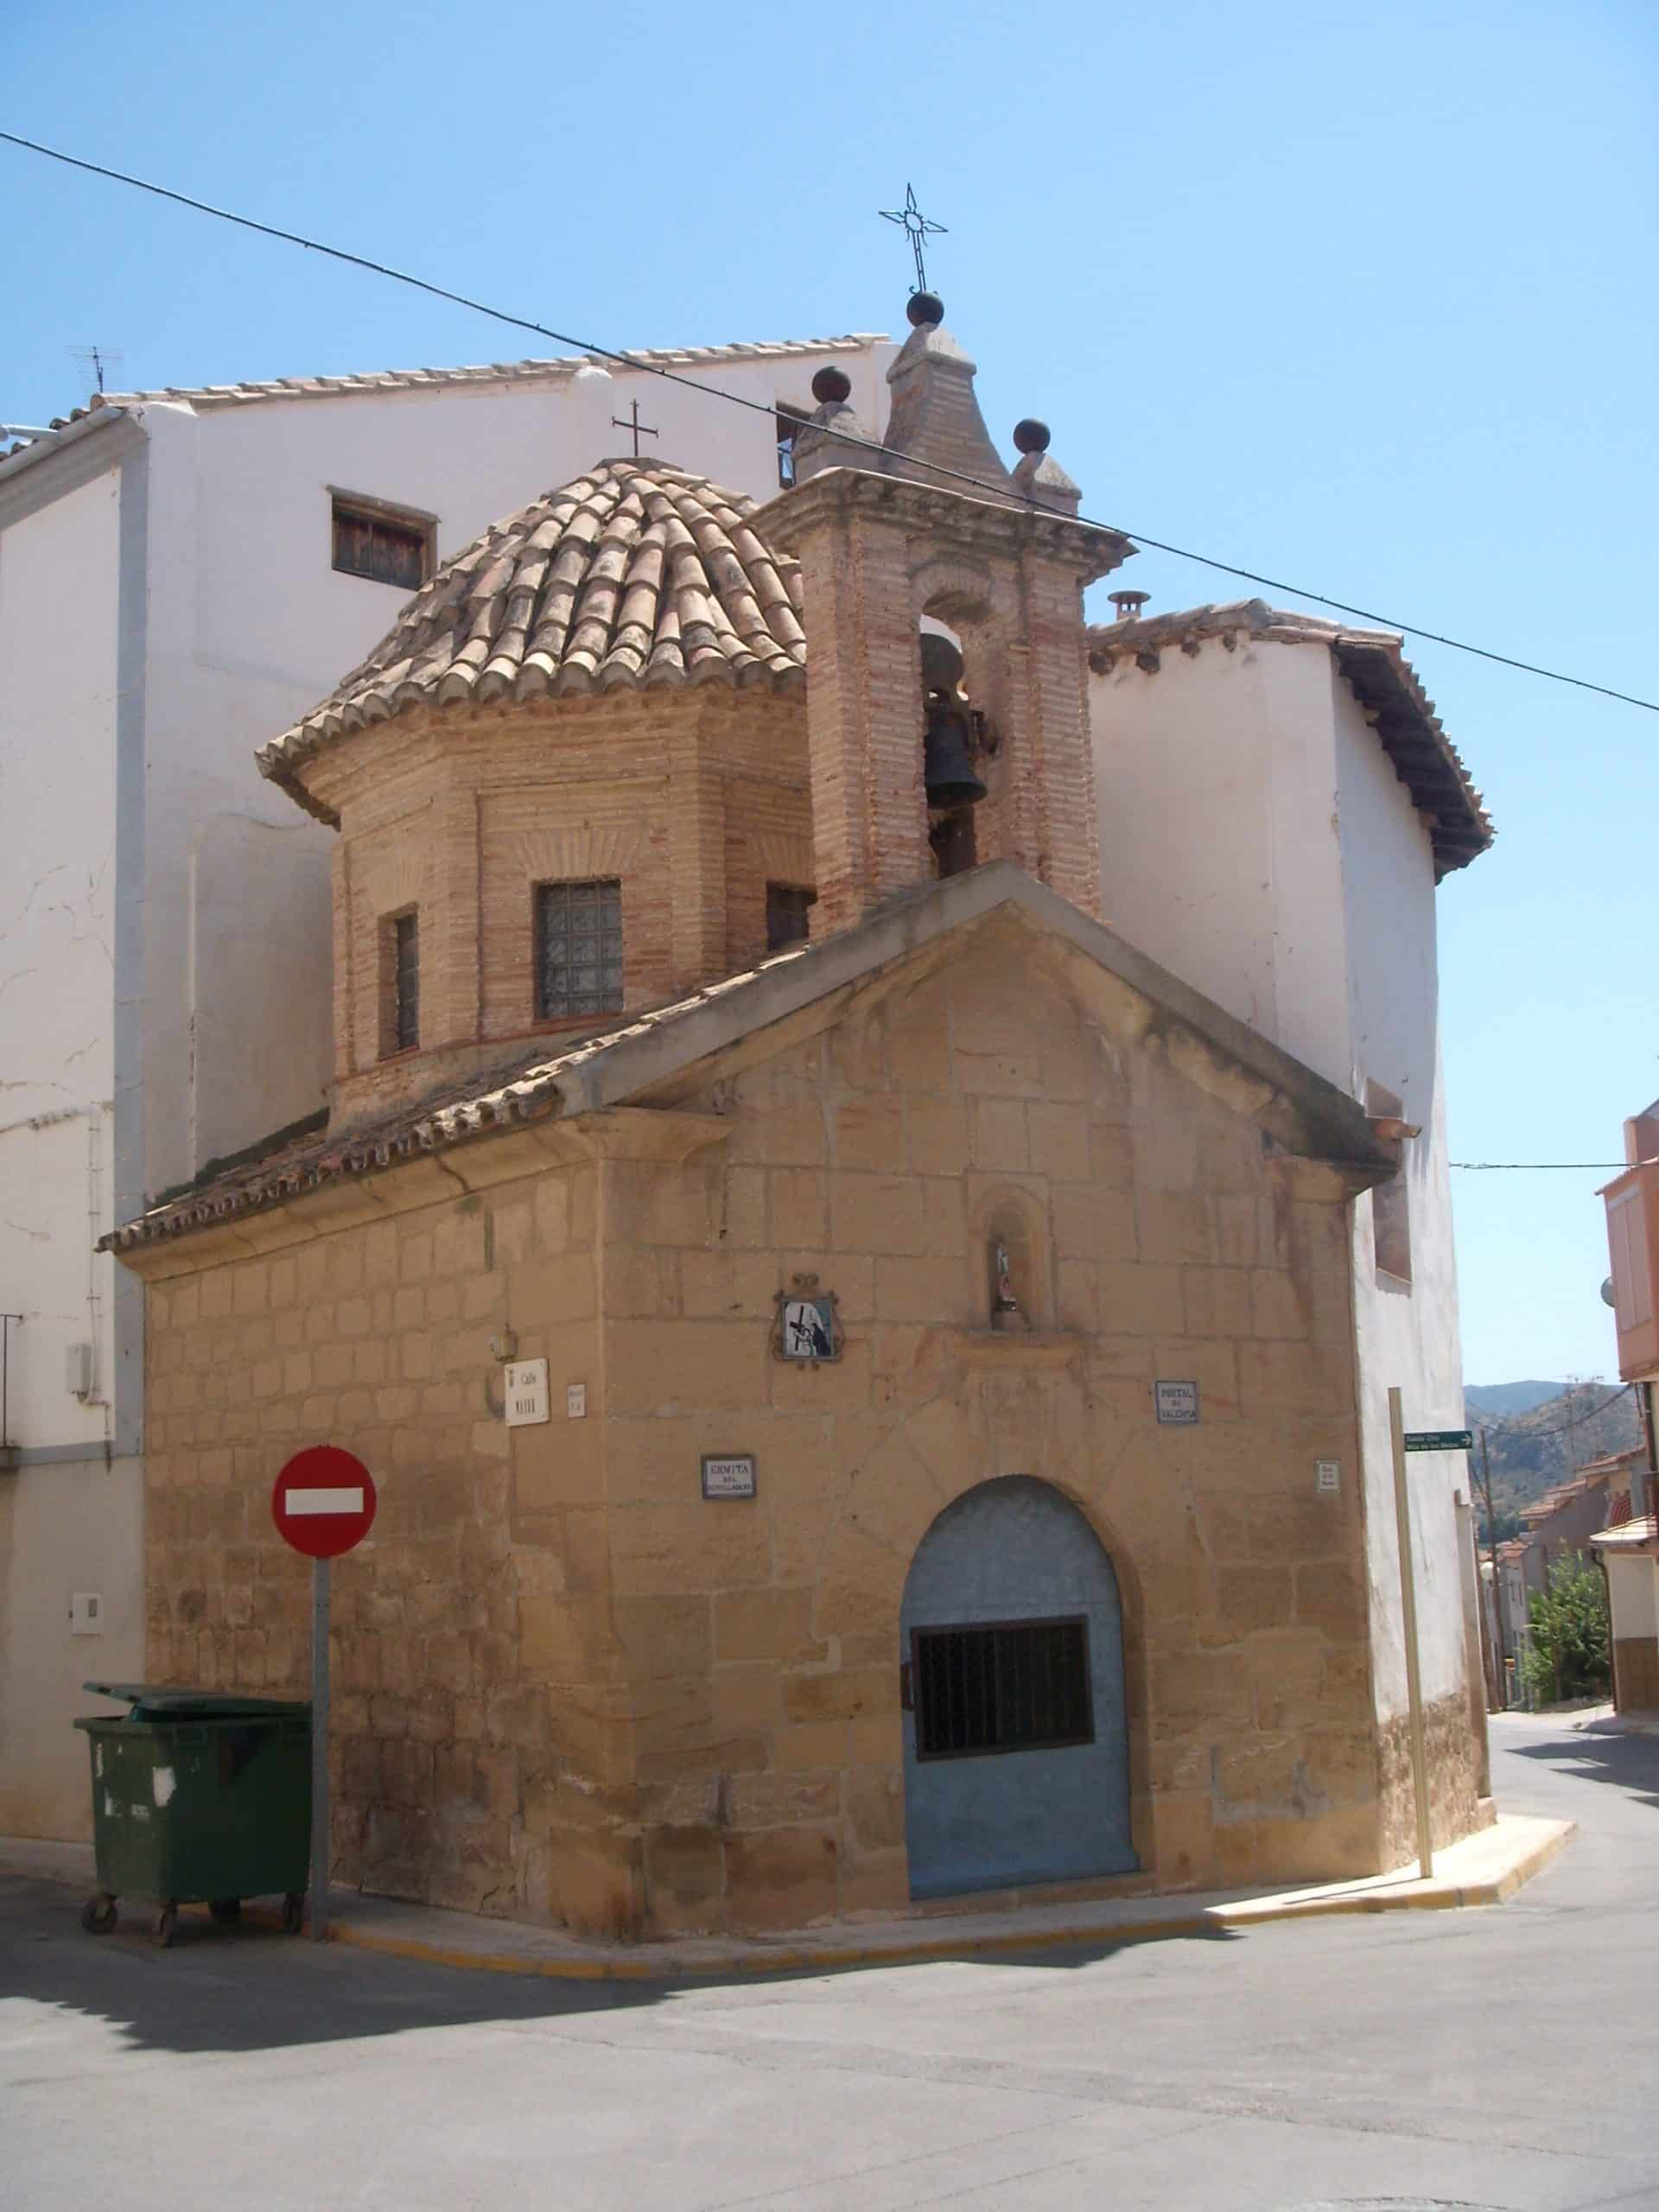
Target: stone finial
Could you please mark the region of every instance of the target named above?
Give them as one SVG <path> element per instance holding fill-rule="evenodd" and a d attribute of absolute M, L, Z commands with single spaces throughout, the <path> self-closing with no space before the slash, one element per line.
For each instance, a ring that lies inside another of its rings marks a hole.
<path fill-rule="evenodd" d="M 1013 481 L 1023 498 L 1034 505 L 1071 515 L 1077 513 L 1081 493 L 1078 486 L 1047 454 L 1052 435 L 1046 423 L 1027 416 L 1016 424 L 1013 435 L 1014 445 L 1022 456 L 1013 474 Z"/>
<path fill-rule="evenodd" d="M 820 403 L 810 418 L 796 434 L 792 446 L 794 481 L 798 484 L 827 469 L 839 467 L 866 467 L 874 465 L 870 448 L 876 443 L 850 404 L 851 383 L 843 370 L 828 364 L 816 372 L 811 386 L 812 397 Z"/>
<path fill-rule="evenodd" d="M 944 307 L 937 295 L 920 290 L 912 295 L 906 309 L 912 331 L 887 373 L 892 396 L 886 443 L 889 450 L 878 465 L 886 474 L 936 481 L 969 498 L 1011 493 L 1013 483 L 988 435 L 975 395 L 976 365 L 943 325 Z"/>

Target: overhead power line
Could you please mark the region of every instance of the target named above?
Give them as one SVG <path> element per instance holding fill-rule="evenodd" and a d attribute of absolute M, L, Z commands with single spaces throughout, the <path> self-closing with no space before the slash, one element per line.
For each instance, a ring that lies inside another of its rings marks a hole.
<path fill-rule="evenodd" d="M 1450 1161 L 1450 1168 L 1468 1172 L 1551 1172 L 1557 1171 L 1624 1173 L 1636 1166 L 1653 1166 L 1654 1160 L 1641 1161 L 1596 1162 L 1576 1161 L 1522 1162 L 1485 1161 L 1482 1162 Z"/>
<path fill-rule="evenodd" d="M 0 140 L 93 175 L 118 182 L 214 218 L 380 276 L 507 325 L 771 417 L 774 408 L 596 341 L 559 331 L 532 318 L 518 315 L 374 259 L 231 211 L 188 194 L 1 130 Z M 1659 714 L 1659 702 L 1514 657 L 1382 614 L 1096 518 L 1080 515 L 1076 519 L 1090 527 L 1109 530 L 1181 560 L 1503 666 Z M 1006 490 L 966 473 L 929 462 L 929 472 L 1001 499 Z M 836 433 L 838 442 L 883 457 L 909 458 L 879 442 Z"/>

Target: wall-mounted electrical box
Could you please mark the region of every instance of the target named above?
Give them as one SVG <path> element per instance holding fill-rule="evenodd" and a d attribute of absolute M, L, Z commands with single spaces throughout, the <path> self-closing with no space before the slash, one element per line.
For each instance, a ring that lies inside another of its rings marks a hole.
<path fill-rule="evenodd" d="M 77 1636 L 97 1636 L 105 1633 L 104 1602 L 100 1593 L 81 1592 L 71 1594 L 69 1608 L 71 1634 Z"/>
<path fill-rule="evenodd" d="M 93 1344 L 87 1342 L 71 1343 L 66 1349 L 66 1386 L 70 1394 L 84 1402 L 92 1398 L 95 1382 Z"/>

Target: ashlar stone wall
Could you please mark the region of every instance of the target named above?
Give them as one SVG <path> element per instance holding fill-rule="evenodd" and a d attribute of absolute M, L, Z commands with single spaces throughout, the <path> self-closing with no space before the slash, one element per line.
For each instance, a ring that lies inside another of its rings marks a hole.
<path fill-rule="evenodd" d="M 1378 1753 L 1370 1705 L 1342 1177 L 1274 1151 L 1252 1119 L 1262 1090 L 1093 963 L 996 915 L 619 1109 L 493 1137 L 156 1249 L 149 1290 L 149 1671 L 248 1688 L 303 1688 L 307 1571 L 270 1531 L 269 1485 L 292 1450 L 327 1440 L 360 1452 L 381 1484 L 374 1535 L 335 1571 L 336 1873 L 374 1889 L 605 1932 L 776 1927 L 906 1903 L 898 1624 L 906 1569 L 932 1517 L 972 1484 L 1009 1472 L 1052 1481 L 1084 1511 L 1111 1554 L 1124 1598 L 1135 1834 L 1146 1882 L 1170 1887 L 1374 1872 L 1381 1863 Z M 839 1363 L 802 1370 L 772 1356 L 775 1294 L 802 1272 L 836 1295 L 847 1341 Z M 511 1330 L 520 1356 L 550 1358 L 554 1419 L 508 1430 L 491 1340 Z M 988 1242 L 1008 1241 L 1031 1335 L 988 1330 Z M 753 1501 L 704 1501 L 700 1456 L 746 1451 L 758 1460 Z M 1155 1377 L 1197 1380 L 1204 1418 L 1185 1430 L 1156 1423 Z M 1320 1459 L 1343 1469 L 1336 1495 L 1315 1488 Z M 587 1414 L 566 1418 L 566 1386 L 581 1382 Z"/>

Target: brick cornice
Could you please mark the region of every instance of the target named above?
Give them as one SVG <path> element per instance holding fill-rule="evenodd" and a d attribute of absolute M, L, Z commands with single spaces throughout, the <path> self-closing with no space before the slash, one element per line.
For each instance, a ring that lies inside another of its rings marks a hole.
<path fill-rule="evenodd" d="M 910 479 L 843 467 L 825 470 L 778 496 L 755 516 L 753 527 L 780 550 L 798 555 L 802 538 L 817 530 L 855 516 L 937 540 L 1010 553 L 1030 552 L 1064 564 L 1085 582 L 1110 572 L 1136 550 L 1124 534 L 1013 501 L 980 499 Z"/>

